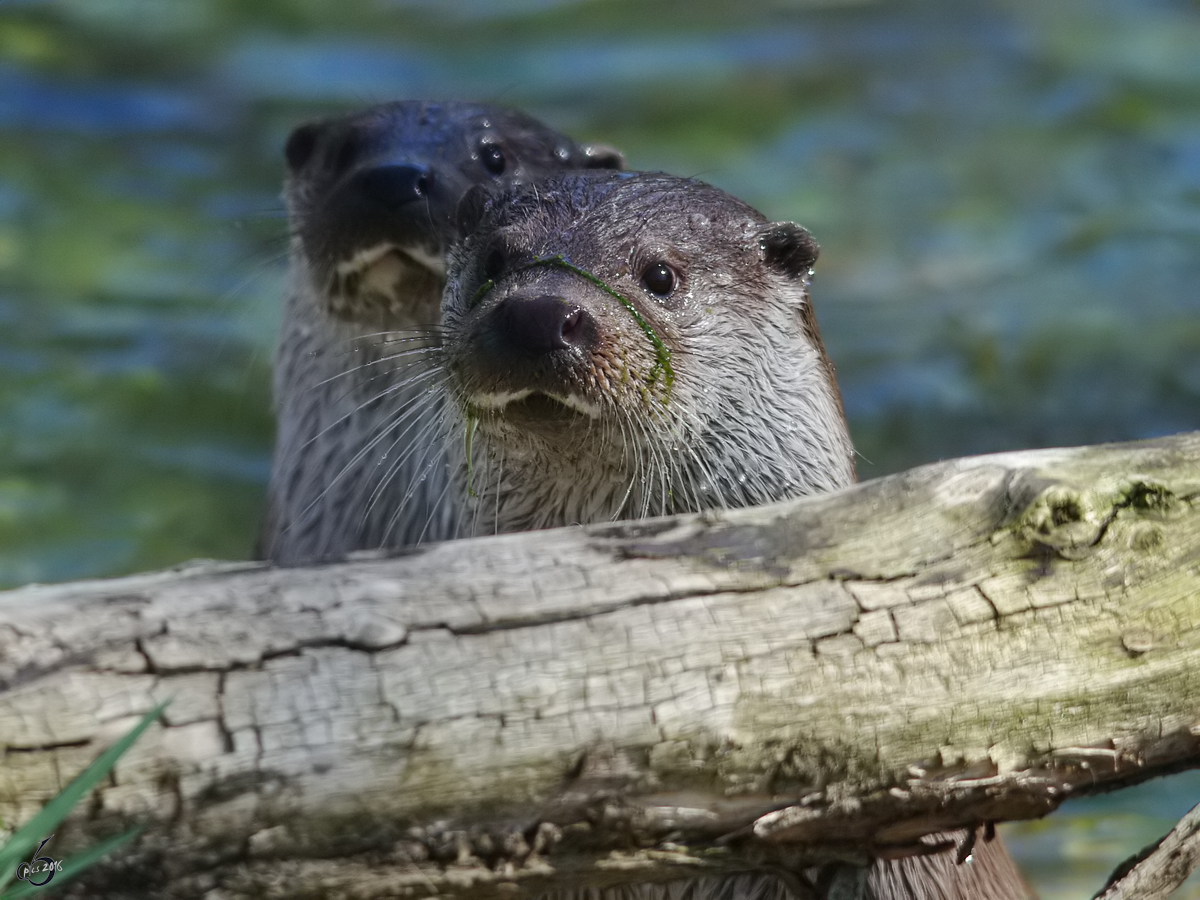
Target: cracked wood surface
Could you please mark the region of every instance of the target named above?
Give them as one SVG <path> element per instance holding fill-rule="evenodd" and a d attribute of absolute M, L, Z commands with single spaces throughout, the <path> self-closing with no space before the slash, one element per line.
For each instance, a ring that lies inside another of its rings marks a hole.
<path fill-rule="evenodd" d="M 1071 794 L 1108 788 L 1200 762 L 1200 519 L 1200 433 L 1146 442 L 951 460 L 816 498 L 755 509 L 429 545 L 401 557 L 281 571 L 256 564 L 211 564 L 115 580 L 29 587 L 0 595 L 0 822 L 21 823 L 142 713 L 169 696 L 164 725 L 149 731 L 58 839 L 60 852 L 138 819 L 155 822 L 138 847 L 76 888 L 88 897 L 496 896 L 577 884 L 677 877 L 682 873 L 898 852 L 929 830 L 1042 815 Z"/>

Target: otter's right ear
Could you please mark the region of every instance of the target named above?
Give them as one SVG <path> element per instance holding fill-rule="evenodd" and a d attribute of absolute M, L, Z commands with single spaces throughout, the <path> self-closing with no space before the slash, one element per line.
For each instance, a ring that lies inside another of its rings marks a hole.
<path fill-rule="evenodd" d="M 490 194 L 484 185 L 476 184 L 469 189 L 458 203 L 455 216 L 455 221 L 460 237 L 465 237 L 474 232 L 481 222 L 489 204 Z"/>
<path fill-rule="evenodd" d="M 626 159 L 620 151 L 610 146 L 602 144 L 584 144 L 582 148 L 586 159 L 583 168 L 592 169 L 606 169 L 623 170 L 626 165 Z"/>
<path fill-rule="evenodd" d="M 794 278 L 805 278 L 818 257 L 819 249 L 817 244 L 810 233 L 800 226 L 790 222 L 766 224 L 759 232 L 759 246 L 765 263 L 771 268 L 787 276 Z"/>
<path fill-rule="evenodd" d="M 284 155 L 290 169 L 296 171 L 303 167 L 312 157 L 324 126 L 319 122 L 312 122 L 300 126 L 293 130 L 285 143 Z"/>

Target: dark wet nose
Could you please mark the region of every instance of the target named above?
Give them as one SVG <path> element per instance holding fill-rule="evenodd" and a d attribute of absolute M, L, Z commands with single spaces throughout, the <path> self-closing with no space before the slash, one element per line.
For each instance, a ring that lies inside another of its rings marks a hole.
<path fill-rule="evenodd" d="M 364 198 L 389 208 L 397 208 L 409 203 L 426 199 L 433 187 L 434 179 L 433 171 L 428 166 L 408 164 L 389 164 L 368 169 L 354 176 L 354 187 Z"/>
<path fill-rule="evenodd" d="M 583 346 L 588 341 L 593 323 L 590 315 L 580 307 L 558 296 L 544 295 L 533 298 L 509 296 L 499 304 L 494 313 L 499 329 L 513 346 L 532 353 L 549 353 Z"/>

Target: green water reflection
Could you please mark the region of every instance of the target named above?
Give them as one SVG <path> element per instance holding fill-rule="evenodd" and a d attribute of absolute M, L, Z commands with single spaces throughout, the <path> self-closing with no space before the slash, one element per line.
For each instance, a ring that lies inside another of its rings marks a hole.
<path fill-rule="evenodd" d="M 17 2 L 0 3 L 0 584 L 123 573 L 205 556 L 244 557 L 253 542 L 267 473 L 269 372 L 286 232 L 278 200 L 279 148 L 289 127 L 307 117 L 398 97 L 467 97 L 518 104 L 576 136 L 620 145 L 635 166 L 701 176 L 777 216 L 807 224 L 822 243 L 815 298 L 868 477 L 941 457 L 1013 448 L 1137 438 L 1196 428 L 1200 396 L 1200 7 L 1192 0 L 899 0 L 895 2 L 705 2 L 416 0 L 179 0 L 76 0 Z M 1048 896 L 1083 896 L 1116 859 L 1168 826 L 1177 801 L 1200 800 L 1200 780 L 1183 778 L 1097 801 L 1049 824 L 1015 829 L 1015 842 Z"/>

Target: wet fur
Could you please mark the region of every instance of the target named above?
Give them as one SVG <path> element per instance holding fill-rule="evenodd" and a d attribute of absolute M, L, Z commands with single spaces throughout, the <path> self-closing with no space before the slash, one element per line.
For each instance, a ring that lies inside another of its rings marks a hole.
<path fill-rule="evenodd" d="M 267 523 L 263 529 L 266 556 L 282 564 L 297 564 L 339 557 L 354 550 L 453 538 L 462 532 L 461 504 L 443 503 L 451 479 L 446 447 L 450 432 L 437 365 L 427 365 L 438 344 L 436 325 L 372 332 L 379 324 L 362 328 L 324 315 L 316 287 L 303 281 L 306 271 L 299 269 L 285 310 L 284 331 L 275 367 L 277 434 Z"/>

